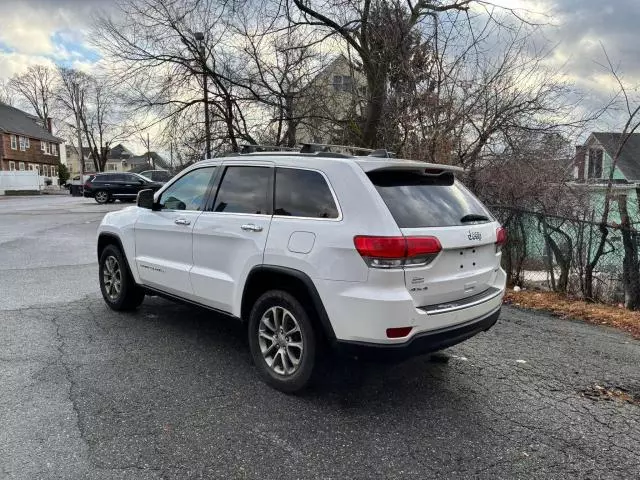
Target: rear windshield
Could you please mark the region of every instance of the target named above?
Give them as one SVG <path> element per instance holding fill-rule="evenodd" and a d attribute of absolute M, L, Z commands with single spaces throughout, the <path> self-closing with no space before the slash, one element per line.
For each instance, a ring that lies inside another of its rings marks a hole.
<path fill-rule="evenodd" d="M 379 170 L 367 173 L 370 179 L 383 199 L 400 228 L 436 227 L 466 225 L 493 221 L 491 215 L 478 199 L 449 173 L 444 173 L 440 175 L 425 175 L 416 171 L 405 171 Z"/>

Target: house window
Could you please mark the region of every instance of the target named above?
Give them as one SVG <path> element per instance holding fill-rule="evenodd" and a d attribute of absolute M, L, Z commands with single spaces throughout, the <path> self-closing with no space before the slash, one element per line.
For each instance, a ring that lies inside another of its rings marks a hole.
<path fill-rule="evenodd" d="M 599 149 L 589 149 L 589 159 L 588 178 L 598 179 L 602 178 L 603 166 L 603 150 Z"/>
<path fill-rule="evenodd" d="M 11 161 L 9 161 L 9 171 L 15 171 L 15 162 Z"/>
<path fill-rule="evenodd" d="M 45 154 L 47 155 L 51 154 L 51 148 L 50 150 L 51 144 L 47 143 L 45 143 Z"/>
<path fill-rule="evenodd" d="M 53 155 L 57 155 L 57 145 L 53 143 L 51 145 L 51 152 Z"/>
<path fill-rule="evenodd" d="M 334 90 L 338 91 L 351 92 L 353 88 L 353 80 L 351 76 L 333 75 L 333 84 Z"/>
<path fill-rule="evenodd" d="M 46 142 L 42 141 L 40 142 L 41 144 L 41 150 L 42 152 L 46 152 Z"/>
<path fill-rule="evenodd" d="M 24 162 L 20 162 L 19 165 L 19 169 L 20 171 L 24 171 L 25 169 L 25 164 Z"/>
<path fill-rule="evenodd" d="M 17 148 L 17 138 L 15 135 L 11 135 L 10 137 L 11 143 L 11 149 L 16 150 Z"/>
<path fill-rule="evenodd" d="M 25 141 L 26 149 L 29 149 L 30 147 L 30 139 L 27 137 L 25 137 Z"/>
<path fill-rule="evenodd" d="M 19 141 L 19 146 L 21 151 L 25 151 L 26 149 L 26 141 L 25 137 L 20 136 L 18 139 Z"/>
<path fill-rule="evenodd" d="M 55 177 L 57 176 L 56 169 L 53 165 L 52 167 L 51 165 L 50 170 L 51 177 Z"/>
<path fill-rule="evenodd" d="M 48 177 L 49 175 L 49 170 L 47 165 L 44 165 L 43 168 L 43 176 Z"/>

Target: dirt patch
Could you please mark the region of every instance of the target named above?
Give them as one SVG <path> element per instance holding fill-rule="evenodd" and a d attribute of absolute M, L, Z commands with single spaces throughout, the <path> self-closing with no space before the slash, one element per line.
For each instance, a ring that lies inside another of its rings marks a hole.
<path fill-rule="evenodd" d="M 523 291 L 518 292 L 508 291 L 505 297 L 505 304 L 532 309 L 547 311 L 564 318 L 580 319 L 594 324 L 611 326 L 625 331 L 640 339 L 640 311 L 629 311 L 620 306 L 615 306 L 590 303 L 551 292 Z"/>
<path fill-rule="evenodd" d="M 598 401 L 617 401 L 636 405 L 640 405 L 640 398 L 632 392 L 625 388 L 621 387 L 611 387 L 596 385 L 594 385 L 580 391 L 580 395 L 591 400 Z"/>

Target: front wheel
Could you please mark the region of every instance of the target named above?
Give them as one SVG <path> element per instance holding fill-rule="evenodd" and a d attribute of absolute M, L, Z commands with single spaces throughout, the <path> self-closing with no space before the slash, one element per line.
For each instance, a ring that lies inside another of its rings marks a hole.
<path fill-rule="evenodd" d="M 129 271 L 125 262 L 124 256 L 117 245 L 108 245 L 103 251 L 100 257 L 99 264 L 99 279 L 101 291 L 104 299 L 108 306 L 114 310 L 119 311 L 135 310 L 142 302 L 145 296 L 144 292 L 135 282 Z"/>
<path fill-rule="evenodd" d="M 262 378 L 271 386 L 286 393 L 292 393 L 301 390 L 309 383 L 315 366 L 316 338 L 312 322 L 306 310 L 295 297 L 284 291 L 273 290 L 265 293 L 255 302 L 250 315 L 248 330 L 250 348 L 253 360 Z"/>
<path fill-rule="evenodd" d="M 104 204 L 108 202 L 110 198 L 110 196 L 108 192 L 104 191 L 97 191 L 94 196 L 95 200 L 98 204 Z"/>

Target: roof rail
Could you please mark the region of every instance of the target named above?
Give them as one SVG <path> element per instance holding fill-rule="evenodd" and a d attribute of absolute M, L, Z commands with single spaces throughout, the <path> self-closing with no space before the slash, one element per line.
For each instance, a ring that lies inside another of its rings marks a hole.
<path fill-rule="evenodd" d="M 343 149 L 349 151 L 364 152 L 371 153 L 375 151 L 373 149 L 344 145 L 328 144 L 318 143 L 301 143 L 302 147 L 299 153 L 331 152 L 333 148 L 339 149 Z"/>
<path fill-rule="evenodd" d="M 259 152 L 274 151 L 298 151 L 298 147 L 289 147 L 277 145 L 267 145 L 249 144 L 245 144 L 241 146 L 240 154 L 243 154 Z"/>
<path fill-rule="evenodd" d="M 371 157 L 388 158 L 395 158 L 395 152 L 391 152 L 385 149 L 378 149 L 373 151 L 367 156 Z"/>

